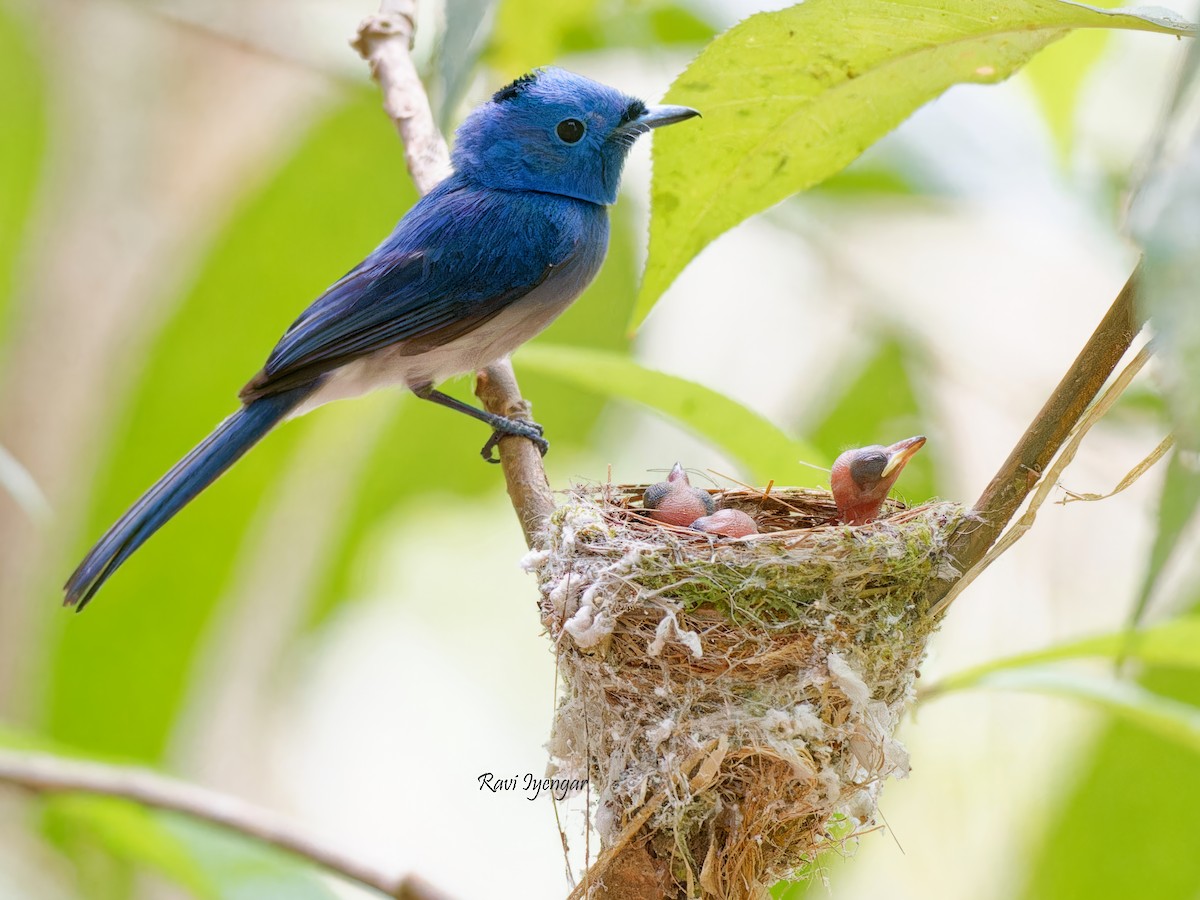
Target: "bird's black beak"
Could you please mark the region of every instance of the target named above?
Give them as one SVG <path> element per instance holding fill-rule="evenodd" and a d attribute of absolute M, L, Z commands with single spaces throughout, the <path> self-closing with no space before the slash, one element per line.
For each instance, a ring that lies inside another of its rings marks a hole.
<path fill-rule="evenodd" d="M 648 129 L 653 129 L 681 122 L 701 115 L 697 110 L 682 106 L 662 105 L 648 108 L 644 113 L 635 119 L 633 123 Z"/>

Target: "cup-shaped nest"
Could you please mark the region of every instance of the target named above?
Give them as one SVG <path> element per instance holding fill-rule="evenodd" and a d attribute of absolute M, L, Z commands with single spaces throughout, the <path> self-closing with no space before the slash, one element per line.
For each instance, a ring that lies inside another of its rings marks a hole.
<path fill-rule="evenodd" d="M 958 504 L 934 503 L 911 509 L 889 502 L 876 523 L 855 527 L 832 524 L 836 511 L 829 493 L 808 490 L 738 491 L 718 495 L 721 506 L 739 508 L 756 518 L 761 534 L 743 538 L 720 538 L 652 522 L 638 509 L 643 487 L 576 487 L 558 508 L 529 563 L 539 580 L 542 619 L 556 645 L 562 690 L 550 746 L 555 778 L 588 780 L 603 851 L 590 873 L 595 896 L 757 898 L 777 880 L 795 876 L 820 850 L 872 823 L 883 779 L 908 773 L 907 752 L 894 736 L 935 623 L 926 598 L 937 581 L 955 576 L 946 554 L 946 536 L 965 516 Z"/>

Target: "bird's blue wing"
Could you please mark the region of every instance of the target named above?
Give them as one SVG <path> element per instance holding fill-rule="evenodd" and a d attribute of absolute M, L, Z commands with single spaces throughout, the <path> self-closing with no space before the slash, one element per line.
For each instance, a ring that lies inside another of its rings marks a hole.
<path fill-rule="evenodd" d="M 262 370 L 241 392 L 246 401 L 306 383 L 359 357 L 396 345 L 417 354 L 470 332 L 540 284 L 554 267 L 564 264 L 575 252 L 584 231 L 568 207 L 539 196 L 480 190 L 452 177 L 424 198 L 402 220 L 388 240 L 311 305 L 282 337 Z"/>

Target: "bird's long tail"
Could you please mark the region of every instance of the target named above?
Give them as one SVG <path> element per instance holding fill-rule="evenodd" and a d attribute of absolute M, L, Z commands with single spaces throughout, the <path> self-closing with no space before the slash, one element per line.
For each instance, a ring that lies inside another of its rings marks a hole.
<path fill-rule="evenodd" d="M 90 551 L 66 583 L 64 605 L 83 608 L 113 573 L 157 530 L 239 459 L 315 389 L 316 384 L 309 384 L 287 391 L 257 399 L 227 418 L 207 437 L 160 479 L 111 527 Z"/>

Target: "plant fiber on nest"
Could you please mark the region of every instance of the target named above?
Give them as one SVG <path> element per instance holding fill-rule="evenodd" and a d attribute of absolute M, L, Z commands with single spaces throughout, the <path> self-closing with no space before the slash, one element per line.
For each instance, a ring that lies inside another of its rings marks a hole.
<path fill-rule="evenodd" d="M 763 533 L 745 539 L 721 539 L 648 521 L 637 508 L 642 486 L 575 487 L 556 511 L 527 565 L 538 576 L 543 621 L 555 643 L 563 688 L 549 748 L 556 777 L 588 779 L 595 804 L 594 824 L 609 858 L 631 842 L 643 844 L 654 859 L 669 860 L 669 897 L 759 898 L 772 883 L 795 874 L 823 848 L 872 822 L 882 781 L 908 774 L 908 753 L 894 736 L 936 622 L 928 616 L 927 590 L 934 581 L 955 576 L 945 554 L 945 538 L 965 515 L 956 503 L 932 503 L 910 510 L 890 501 L 875 524 L 856 527 L 829 524 L 836 512 L 827 492 L 795 490 L 723 492 L 719 504 L 751 513 Z"/>

